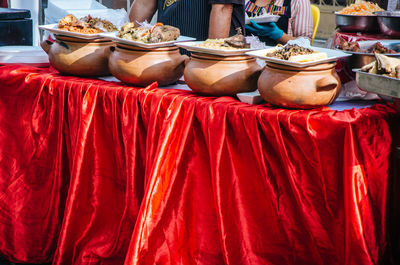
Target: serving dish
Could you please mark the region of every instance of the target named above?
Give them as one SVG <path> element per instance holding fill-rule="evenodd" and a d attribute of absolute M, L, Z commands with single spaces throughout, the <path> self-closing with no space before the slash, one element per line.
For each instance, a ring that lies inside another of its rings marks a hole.
<path fill-rule="evenodd" d="M 363 72 L 359 69 L 352 69 L 356 74 L 356 81 L 359 88 L 363 90 L 381 95 L 395 98 L 400 99 L 400 79 L 395 78 L 382 75 Z"/>
<path fill-rule="evenodd" d="M 111 74 L 123 82 L 139 86 L 147 86 L 156 81 L 160 86 L 172 84 L 177 81 L 183 74 L 185 63 L 188 59 L 188 56 L 179 54 L 179 48 L 175 46 L 162 47 L 147 49 L 149 48 L 136 47 L 124 44 L 118 44 L 117 47 L 111 47 L 111 52 L 108 65 Z"/>
<path fill-rule="evenodd" d="M 83 39 L 88 39 L 86 40 L 95 39 L 101 38 L 103 37 L 99 34 L 101 33 L 91 34 L 86 34 L 75 32 L 74 32 L 63 30 L 58 29 L 58 25 L 56 22 L 55 24 L 39 25 L 39 29 L 45 30 L 50 32 L 54 34 L 62 35 L 72 37 Z"/>
<path fill-rule="evenodd" d="M 110 48 L 113 44 L 112 41 L 101 39 L 94 39 L 90 40 L 59 35 L 55 35 L 57 40 L 53 43 L 46 40 L 41 43 L 41 46 L 48 55 L 50 64 L 58 71 L 63 74 L 79 76 L 103 76 L 109 74 L 108 63 L 108 59 L 110 52 Z"/>
<path fill-rule="evenodd" d="M 267 13 L 258 16 L 250 17 L 248 16 L 246 12 L 245 15 L 245 24 L 250 24 L 250 21 L 253 21 L 257 23 L 261 23 L 276 22 L 279 20 L 280 16 L 276 15 L 274 15 Z"/>
<path fill-rule="evenodd" d="M 172 41 L 163 42 L 155 43 L 147 43 L 136 41 L 129 40 L 118 37 L 118 32 L 110 32 L 106 33 L 101 33 L 99 34 L 101 37 L 109 39 L 114 41 L 118 43 L 145 48 L 156 48 L 172 46 L 179 42 L 193 41 L 195 38 L 184 36 L 179 36 L 176 40 Z"/>
<path fill-rule="evenodd" d="M 382 33 L 388 36 L 396 37 L 400 37 L 400 11 L 379 11 L 374 13 L 377 15 L 378 24 Z"/>
<path fill-rule="evenodd" d="M 375 60 L 374 53 L 356 52 L 352 51 L 348 51 L 342 50 L 337 47 L 336 49 L 342 51 L 346 53 L 351 54 L 351 56 L 344 59 L 346 68 L 350 70 L 350 71 L 355 68 L 360 68 L 365 65 L 370 63 Z M 400 57 L 400 39 L 398 40 L 380 40 L 358 41 L 357 43 L 361 49 L 367 49 L 379 41 L 385 47 L 399 52 L 397 53 L 390 53 L 384 54 L 391 57 Z"/>
<path fill-rule="evenodd" d="M 253 51 L 246 52 L 246 54 L 263 60 L 267 62 L 275 63 L 295 67 L 299 67 L 301 68 L 315 65 L 325 63 L 333 62 L 341 58 L 347 57 L 351 55 L 342 51 L 316 47 L 312 47 L 313 50 L 319 52 L 324 52 L 327 54 L 327 58 L 322 59 L 314 61 L 306 62 L 293 62 L 281 59 L 270 57 L 264 56 L 268 53 L 276 49 L 276 47 L 269 46 L 265 49 Z"/>
<path fill-rule="evenodd" d="M 236 56 L 245 55 L 246 52 L 256 50 L 252 48 L 238 49 L 227 50 L 221 49 L 217 49 L 195 46 L 204 42 L 202 41 L 194 41 L 192 42 L 186 42 L 176 43 L 176 46 L 183 48 L 189 51 L 194 52 L 205 53 L 220 56 Z"/>
<path fill-rule="evenodd" d="M 198 93 L 217 96 L 228 95 L 234 95 L 238 93 L 253 91 L 257 89 L 257 81 L 262 70 L 261 66 L 258 65 L 255 58 L 244 55 L 223 57 L 204 53 L 198 53 L 194 52 L 186 65 L 184 72 L 184 79 L 188 86 L 194 91 Z"/>
<path fill-rule="evenodd" d="M 309 66 L 301 68 L 271 63 L 268 63 L 264 69 L 258 80 L 258 89 L 263 99 L 271 104 L 284 107 L 294 108 L 309 109 L 330 104 L 335 100 L 339 93 L 341 88 L 341 83 L 339 78 L 335 71 L 335 63 L 328 63 Z"/>
<path fill-rule="evenodd" d="M 342 31 L 347 32 L 355 32 L 374 33 L 379 31 L 379 27 L 378 23 L 377 16 L 373 15 L 354 15 L 340 14 L 336 12 L 335 11 L 336 23 L 337 27 Z"/>

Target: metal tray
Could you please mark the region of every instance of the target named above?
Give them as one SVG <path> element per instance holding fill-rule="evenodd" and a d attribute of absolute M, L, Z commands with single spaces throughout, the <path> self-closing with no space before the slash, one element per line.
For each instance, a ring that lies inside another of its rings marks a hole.
<path fill-rule="evenodd" d="M 400 99 L 400 79 L 385 76 L 376 74 L 366 73 L 368 72 L 363 72 L 359 69 L 352 69 L 356 74 L 356 81 L 359 88 L 365 91 Z"/>
<path fill-rule="evenodd" d="M 172 46 L 179 42 L 193 41 L 195 38 L 184 36 L 178 36 L 177 40 L 165 42 L 155 43 L 147 43 L 136 41 L 129 40 L 121 38 L 117 36 L 118 32 L 110 32 L 106 33 L 101 33 L 99 34 L 100 36 L 105 38 L 110 39 L 118 43 L 120 43 L 143 48 L 158 48 L 163 47 Z"/>
<path fill-rule="evenodd" d="M 314 47 L 312 47 L 313 50 L 319 52 L 324 52 L 327 54 L 327 58 L 326 58 L 319 60 L 307 62 L 293 62 L 272 57 L 268 57 L 264 55 L 276 49 L 276 47 L 268 47 L 267 49 L 259 50 L 248 52 L 246 52 L 246 54 L 266 61 L 267 62 L 278 63 L 276 64 L 286 65 L 294 67 L 306 67 L 315 65 L 323 63 L 333 62 L 339 59 L 340 58 L 351 56 L 351 54 L 348 54 L 342 51 L 324 48 Z"/>

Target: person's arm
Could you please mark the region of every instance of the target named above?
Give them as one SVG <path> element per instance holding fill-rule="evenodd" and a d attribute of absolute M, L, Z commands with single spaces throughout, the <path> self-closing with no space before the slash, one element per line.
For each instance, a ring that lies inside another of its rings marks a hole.
<path fill-rule="evenodd" d="M 142 22 L 146 20 L 147 20 L 149 23 L 157 9 L 157 0 L 135 0 L 132 5 L 129 13 L 129 17 L 130 21 L 135 23 L 136 25 L 137 23 L 138 22 Z"/>
<path fill-rule="evenodd" d="M 283 35 L 278 39 L 277 40 L 278 43 L 285 44 L 290 40 L 293 40 L 297 38 L 292 36 L 291 36 L 285 33 L 283 33 Z"/>
<path fill-rule="evenodd" d="M 229 37 L 229 34 L 231 25 L 231 21 L 233 9 L 233 4 L 212 4 L 211 13 L 210 11 L 209 32 L 209 36 L 207 36 L 211 39 L 221 38 L 225 38 Z"/>

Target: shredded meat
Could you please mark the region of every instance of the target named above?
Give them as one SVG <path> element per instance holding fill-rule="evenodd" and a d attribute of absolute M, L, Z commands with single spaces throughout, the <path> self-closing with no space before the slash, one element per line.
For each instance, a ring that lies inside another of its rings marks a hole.
<path fill-rule="evenodd" d="M 273 57 L 284 60 L 287 60 L 292 56 L 300 55 L 311 54 L 314 52 L 312 49 L 306 48 L 296 45 L 286 45 L 286 46 L 279 50 L 275 51 L 271 53 L 266 54 L 267 57 Z"/>

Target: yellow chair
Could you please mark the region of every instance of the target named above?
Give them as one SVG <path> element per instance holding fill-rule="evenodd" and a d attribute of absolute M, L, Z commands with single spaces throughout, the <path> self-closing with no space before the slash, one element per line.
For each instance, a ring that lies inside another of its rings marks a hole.
<path fill-rule="evenodd" d="M 311 4 L 311 8 L 313 20 L 313 31 L 311 44 L 313 44 L 313 42 L 317 32 L 320 20 L 320 11 L 317 5 Z"/>

